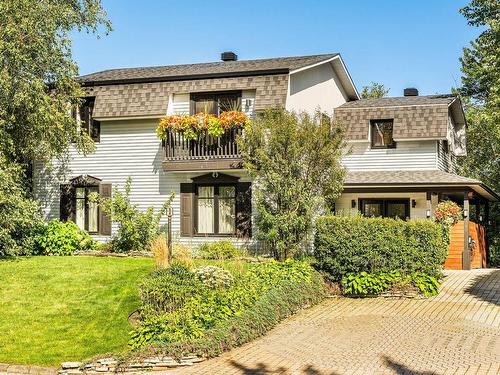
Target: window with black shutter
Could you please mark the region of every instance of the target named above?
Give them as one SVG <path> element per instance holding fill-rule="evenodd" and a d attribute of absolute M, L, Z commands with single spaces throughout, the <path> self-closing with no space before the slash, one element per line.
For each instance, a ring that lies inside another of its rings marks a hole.
<path fill-rule="evenodd" d="M 85 97 L 83 101 L 79 108 L 79 115 L 80 127 L 81 131 L 86 133 L 96 142 L 100 142 L 100 122 L 94 119 L 93 118 L 93 113 L 95 102 L 95 97 Z"/>
<path fill-rule="evenodd" d="M 107 198 L 111 197 L 111 184 L 105 183 L 101 183 L 101 180 L 91 176 L 82 175 L 74 178 L 68 183 L 60 186 L 60 217 L 61 221 L 73 221 L 82 229 L 87 231 L 92 234 L 111 235 L 111 220 L 100 208 L 95 199 L 91 199 L 93 194 L 99 194 L 100 198 Z"/>
<path fill-rule="evenodd" d="M 180 209 L 181 231 L 181 236 L 224 236 L 251 237 L 251 182 L 238 182 L 239 178 L 222 174 L 211 174 L 193 178 L 193 184 L 181 184 L 181 205 Z"/>

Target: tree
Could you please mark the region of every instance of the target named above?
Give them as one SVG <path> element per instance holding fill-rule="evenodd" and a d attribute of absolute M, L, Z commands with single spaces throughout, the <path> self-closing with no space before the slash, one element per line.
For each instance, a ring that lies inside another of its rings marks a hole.
<path fill-rule="evenodd" d="M 473 0 L 459 11 L 468 19 L 468 25 L 484 28 L 482 32 L 469 46 L 464 48 L 461 60 L 462 66 L 462 86 L 460 90 L 463 97 L 467 122 L 467 142 L 468 156 L 459 160 L 460 173 L 481 180 L 496 191 L 500 193 L 500 47 L 500 3 L 496 0 Z M 500 266 L 500 206 L 497 202 L 492 205 L 491 210 L 492 225 L 488 229 L 490 244 L 491 264 Z"/>
<path fill-rule="evenodd" d="M 375 99 L 384 97 L 388 94 L 389 90 L 390 89 L 386 89 L 384 85 L 379 83 L 373 82 L 371 82 L 371 84 L 362 88 L 361 94 L 361 98 L 364 99 Z"/>
<path fill-rule="evenodd" d="M 71 44 L 69 33 L 74 30 L 98 33 L 101 26 L 107 32 L 112 29 L 99 0 L 1 0 L 0 5 L 0 153 L 6 157 L 6 161 L 28 164 L 34 160 L 47 160 L 64 155 L 73 140 L 80 151 L 88 151 L 92 149 L 92 142 L 89 136 L 78 132 L 71 111 L 78 104 L 83 93 L 76 79 L 78 72 L 77 64 L 71 59 Z"/>
<path fill-rule="evenodd" d="M 102 24 L 106 33 L 111 29 L 99 0 L 0 0 L 0 229 L 0 255 L 30 254 L 35 231 L 41 220 L 37 203 L 30 197 L 26 171 L 34 160 L 43 160 L 47 162 L 56 157 L 63 158 L 73 140 L 79 151 L 87 152 L 92 149 L 93 143 L 89 136 L 77 131 L 77 125 L 71 113 L 79 103 L 83 93 L 76 79 L 78 72 L 76 63 L 72 60 L 69 33 L 75 29 L 95 33 Z"/>
<path fill-rule="evenodd" d="M 254 178 L 254 196 L 257 213 L 255 222 L 257 230 L 256 237 L 268 245 L 278 261 L 292 256 L 306 246 L 313 227 L 313 219 L 325 207 L 340 195 L 344 174 L 340 161 L 344 144 L 343 128 L 335 124 L 326 116 L 318 112 L 312 117 L 304 113 L 298 115 L 281 109 L 266 111 L 246 128 L 244 136 L 240 140 L 240 148 L 245 167 Z"/>

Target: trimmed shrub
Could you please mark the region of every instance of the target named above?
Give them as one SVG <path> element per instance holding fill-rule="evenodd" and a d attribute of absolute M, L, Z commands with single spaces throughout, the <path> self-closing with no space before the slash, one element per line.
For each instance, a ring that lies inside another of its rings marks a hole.
<path fill-rule="evenodd" d="M 72 221 L 64 222 L 57 220 L 52 220 L 40 230 L 40 234 L 35 239 L 38 254 L 43 255 L 56 255 L 58 256 L 71 255 L 76 251 L 94 250 L 97 246 L 96 242 L 92 238 L 86 231 L 82 230 Z"/>
<path fill-rule="evenodd" d="M 406 274 L 421 272 L 438 278 L 443 263 L 447 255 L 448 247 L 447 239 L 442 226 L 429 220 L 415 220 L 405 221 L 386 218 L 367 218 L 359 216 L 351 217 L 323 216 L 317 220 L 316 229 L 314 254 L 316 259 L 315 267 L 322 272 L 332 281 L 339 281 L 344 277 L 350 275 L 357 275 L 363 272 L 371 274 L 386 273 L 397 271 Z"/>
<path fill-rule="evenodd" d="M 205 242 L 199 246 L 198 251 L 200 256 L 205 259 L 218 259 L 216 260 L 232 259 L 241 255 L 240 251 L 231 241 L 225 240 L 220 241 L 212 242 Z"/>

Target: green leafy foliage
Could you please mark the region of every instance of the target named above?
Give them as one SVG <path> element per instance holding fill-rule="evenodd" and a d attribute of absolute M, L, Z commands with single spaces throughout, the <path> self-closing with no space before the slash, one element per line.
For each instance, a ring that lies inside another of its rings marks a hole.
<path fill-rule="evenodd" d="M 409 275 L 405 275 L 397 271 L 384 273 L 372 274 L 365 272 L 358 274 L 351 274 L 342 278 L 341 283 L 344 294 L 361 296 L 364 295 L 377 295 L 390 289 L 394 286 L 403 285 L 411 285 L 417 288 L 425 296 L 429 297 L 437 294 L 439 289 L 439 281 L 434 277 L 421 272 L 417 272 Z"/>
<path fill-rule="evenodd" d="M 297 114 L 281 110 L 268 110 L 254 120 L 245 130 L 244 136 L 239 140 L 240 151 L 246 168 L 255 181 L 254 198 L 256 213 L 255 222 L 256 232 L 255 236 L 265 244 L 277 260 L 284 260 L 307 248 L 312 235 L 313 218 L 324 209 L 326 203 L 330 203 L 340 195 L 344 173 L 340 161 L 344 144 L 343 128 L 336 123 L 332 123 L 329 117 L 319 112 L 312 117 L 304 113 Z"/>
<path fill-rule="evenodd" d="M 382 84 L 374 82 L 371 82 L 371 84 L 367 86 L 363 86 L 362 90 L 360 94 L 361 98 L 364 99 L 375 99 L 384 97 L 388 94 L 389 90 Z"/>
<path fill-rule="evenodd" d="M 42 224 L 41 216 L 39 210 L 38 204 L 29 198 L 27 192 L 27 187 L 23 182 L 24 175 L 22 168 L 12 163 L 8 163 L 0 154 L 0 256 L 29 255 L 34 251 L 34 237 L 38 229 Z"/>
<path fill-rule="evenodd" d="M 400 273 L 398 271 L 390 273 L 370 274 L 364 271 L 357 275 L 351 274 L 342 278 L 341 282 L 344 294 L 355 295 L 374 295 L 379 294 L 388 289 L 395 280 L 400 277 Z"/>
<path fill-rule="evenodd" d="M 216 259 L 221 260 L 228 259 L 232 259 L 241 255 L 240 251 L 231 241 L 225 240 L 210 242 L 206 242 L 200 245 L 198 249 L 198 252 L 201 257 L 205 259 Z"/>
<path fill-rule="evenodd" d="M 352 274 L 357 275 L 363 272 L 371 274 L 385 273 L 399 271 L 404 274 L 423 272 L 432 276 L 439 276 L 442 265 L 447 255 L 448 243 L 442 226 L 429 220 L 417 220 L 405 221 L 386 218 L 367 218 L 359 216 L 352 217 L 327 216 L 317 219 L 314 254 L 316 259 L 315 266 L 333 281 L 339 281 L 344 277 Z"/>
<path fill-rule="evenodd" d="M 500 192 L 500 165 L 498 161 L 500 157 L 500 118 L 500 58 L 500 3 L 496 0 L 472 0 L 460 11 L 467 19 L 469 25 L 478 28 L 479 36 L 463 49 L 462 64 L 462 86 L 459 90 L 464 104 L 467 123 L 466 133 L 467 141 L 467 156 L 458 159 L 459 169 L 460 174 L 481 180 L 496 192 Z M 486 223 L 486 230 L 488 234 L 490 247 L 490 265 L 495 266 L 500 266 L 500 202 L 491 202 L 490 207 L 490 223 Z"/>
<path fill-rule="evenodd" d="M 223 352 L 231 349 L 253 340 L 263 335 L 282 320 L 290 316 L 303 307 L 313 305 L 321 301 L 325 294 L 322 278 L 316 272 L 311 275 L 311 282 L 295 282 L 288 280 L 279 281 L 274 287 L 263 292 L 253 305 L 245 309 L 238 315 L 224 321 L 205 331 L 201 337 L 185 337 L 178 341 L 155 343 L 154 352 L 179 357 L 192 354 L 207 358 L 218 356 Z"/>
<path fill-rule="evenodd" d="M 412 283 L 415 286 L 421 291 L 423 295 L 428 296 L 432 296 L 437 294 L 439 290 L 440 285 L 437 278 L 424 273 L 418 272 L 409 276 Z"/>
<path fill-rule="evenodd" d="M 139 210 L 138 206 L 131 203 L 130 198 L 132 179 L 129 177 L 126 182 L 123 191 L 115 187 L 113 190 L 112 198 L 99 199 L 99 204 L 105 213 L 109 214 L 114 222 L 117 222 L 119 226 L 117 234 L 112 241 L 113 250 L 117 252 L 142 251 L 149 250 L 152 242 L 160 233 L 160 220 L 169 208 L 174 197 L 172 192 L 168 198 L 156 214 L 153 207 L 149 207 L 144 212 Z"/>
<path fill-rule="evenodd" d="M 64 222 L 57 220 L 52 220 L 41 229 L 39 234 L 36 236 L 35 241 L 38 255 L 58 255 L 62 256 L 67 255 L 71 255 L 76 251 L 92 250 L 96 248 L 96 244 L 90 235 L 86 231 L 82 230 L 72 221 Z"/>
<path fill-rule="evenodd" d="M 233 319 L 244 314 L 246 310 L 252 309 L 265 294 L 274 290 L 279 290 L 284 285 L 313 285 L 321 290 L 321 281 L 311 267 L 306 263 L 289 260 L 283 263 L 273 262 L 250 265 L 247 272 L 233 276 L 233 281 L 224 288 L 216 288 L 202 281 L 196 271 L 192 272 L 185 268 L 174 267 L 154 273 L 141 285 L 142 315 L 144 319 L 140 327 L 133 332 L 130 344 L 134 349 L 151 343 L 163 345 L 175 343 L 179 341 L 204 338 L 208 331 L 224 324 L 228 324 Z"/>
<path fill-rule="evenodd" d="M 91 151 L 93 144 L 88 135 L 78 132 L 75 121 L 69 109 L 76 107 L 84 94 L 77 81 L 78 67 L 71 57 L 71 42 L 70 33 L 77 31 L 97 32 L 99 27 L 103 25 L 105 33 L 111 29 L 100 0 L 88 0 L 84 1 L 70 0 L 61 1 L 57 0 L 38 1 L 24 0 L 0 1 L 0 152 L 7 157 L 9 162 L 28 163 L 37 160 L 49 161 L 54 157 L 64 156 L 72 140 L 80 151 Z"/>

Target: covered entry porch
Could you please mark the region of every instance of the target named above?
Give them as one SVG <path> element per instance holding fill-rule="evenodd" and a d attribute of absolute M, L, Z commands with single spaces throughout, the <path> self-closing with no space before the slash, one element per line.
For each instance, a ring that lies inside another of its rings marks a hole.
<path fill-rule="evenodd" d="M 452 200 L 462 207 L 464 215 L 463 220 L 453 226 L 449 257 L 444 266 L 451 269 L 466 269 L 485 267 L 488 263 L 488 236 L 487 229 L 490 223 L 489 210 L 489 202 L 499 200 L 499 196 L 480 181 L 437 170 L 431 171 L 388 171 L 348 172 L 346 178 L 342 195 L 335 204 L 335 211 L 340 214 L 355 214 L 360 213 L 367 216 L 397 217 L 403 219 L 433 218 L 435 209 L 438 203 L 444 200 Z"/>

